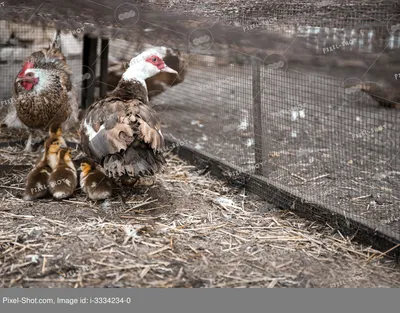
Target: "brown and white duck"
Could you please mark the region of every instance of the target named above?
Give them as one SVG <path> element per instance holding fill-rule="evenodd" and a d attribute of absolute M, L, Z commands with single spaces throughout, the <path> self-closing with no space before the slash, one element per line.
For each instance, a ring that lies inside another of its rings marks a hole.
<path fill-rule="evenodd" d="M 89 106 L 86 117 L 82 120 L 80 131 L 82 148 L 88 156 L 100 164 L 105 170 L 107 175 L 123 182 L 145 176 L 151 176 L 160 171 L 165 163 L 164 156 L 156 151 L 163 147 L 164 139 L 161 130 L 161 124 L 156 112 L 149 105 L 147 88 L 145 80 L 161 72 L 176 74 L 177 72 L 166 65 L 158 51 L 154 49 L 150 49 L 133 58 L 117 86 L 110 94 Z"/>

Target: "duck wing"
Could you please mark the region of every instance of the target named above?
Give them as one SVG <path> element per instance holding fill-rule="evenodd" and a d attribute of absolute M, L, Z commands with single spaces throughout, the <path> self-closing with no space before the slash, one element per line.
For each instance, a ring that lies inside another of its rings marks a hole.
<path fill-rule="evenodd" d="M 164 140 L 161 130 L 161 124 L 156 112 L 143 101 L 140 99 L 125 99 L 121 97 L 109 96 L 93 104 L 89 109 L 87 115 L 82 124 L 81 129 L 81 133 L 82 147 L 87 154 L 101 164 L 104 168 L 109 176 L 118 177 L 125 175 L 132 177 L 138 177 L 147 175 L 151 175 L 160 170 L 165 161 L 160 151 L 164 145 Z"/>

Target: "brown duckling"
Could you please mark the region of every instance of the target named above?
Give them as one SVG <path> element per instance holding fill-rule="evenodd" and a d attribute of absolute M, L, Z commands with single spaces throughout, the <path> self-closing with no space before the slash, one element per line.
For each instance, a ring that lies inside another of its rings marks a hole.
<path fill-rule="evenodd" d="M 64 199 L 70 197 L 73 193 L 77 185 L 78 181 L 77 176 L 77 172 L 71 158 L 71 150 L 63 147 L 59 149 L 57 156 L 57 164 L 54 170 L 51 174 L 49 178 L 49 187 L 50 191 L 54 198 L 59 199 Z"/>
<path fill-rule="evenodd" d="M 49 134 L 50 138 L 54 137 L 57 138 L 60 143 L 62 147 L 67 147 L 66 141 L 65 140 L 62 136 L 62 128 L 60 124 L 55 123 L 55 124 L 50 125 L 49 130 Z"/>
<path fill-rule="evenodd" d="M 82 171 L 80 175 L 80 184 L 83 191 L 87 194 L 90 199 L 95 201 L 99 200 L 103 200 L 112 196 L 112 183 L 105 174 L 96 167 L 96 163 L 91 159 L 87 159 L 82 161 L 80 167 Z"/>
<path fill-rule="evenodd" d="M 50 166 L 53 171 L 56 167 L 58 162 L 58 153 L 61 148 L 61 142 L 59 141 L 57 136 L 53 135 L 45 141 L 45 150 L 47 146 L 47 162 L 49 166 Z"/>
<path fill-rule="evenodd" d="M 48 180 L 52 170 L 48 162 L 49 149 L 53 139 L 55 141 L 57 140 L 54 138 L 49 138 L 45 144 L 45 150 L 43 156 L 39 158 L 34 167 L 29 173 L 26 179 L 26 184 L 24 193 L 23 200 L 29 201 L 37 199 L 42 198 L 48 195 L 49 191 L 48 184 Z"/>

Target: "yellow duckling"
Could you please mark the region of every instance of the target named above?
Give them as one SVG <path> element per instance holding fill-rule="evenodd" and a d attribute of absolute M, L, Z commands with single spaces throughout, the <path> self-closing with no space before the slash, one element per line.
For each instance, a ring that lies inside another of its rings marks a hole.
<path fill-rule="evenodd" d="M 82 171 L 80 175 L 80 184 L 82 189 L 88 196 L 92 200 L 103 200 L 112 196 L 112 183 L 105 174 L 96 168 L 96 163 L 90 159 L 86 160 L 82 161 L 80 167 Z"/>
<path fill-rule="evenodd" d="M 58 139 L 62 147 L 67 147 L 66 141 L 65 140 L 62 136 L 62 129 L 60 125 L 58 124 L 51 124 L 49 128 L 49 134 L 50 138 L 54 137 Z"/>
<path fill-rule="evenodd" d="M 58 142 L 55 137 L 50 137 L 45 143 L 45 150 L 43 156 L 39 158 L 34 167 L 29 173 L 26 179 L 26 183 L 25 188 L 23 199 L 29 201 L 37 199 L 42 198 L 48 195 L 49 191 L 48 184 L 48 180 L 52 171 L 52 169 L 49 163 L 49 156 L 50 150 L 53 151 L 58 148 L 59 150 L 59 144 L 52 146 L 53 142 Z"/>
<path fill-rule="evenodd" d="M 49 187 L 50 191 L 54 198 L 59 199 L 64 199 L 70 197 L 73 193 L 76 187 L 78 182 L 76 169 L 72 161 L 71 154 L 71 150 L 68 148 L 60 148 L 57 155 L 57 163 L 55 168 L 51 174 L 49 178 Z"/>

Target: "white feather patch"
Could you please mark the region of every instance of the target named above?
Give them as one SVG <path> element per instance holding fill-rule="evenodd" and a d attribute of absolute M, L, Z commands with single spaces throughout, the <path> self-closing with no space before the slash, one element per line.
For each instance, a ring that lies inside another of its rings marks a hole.
<path fill-rule="evenodd" d="M 163 135 L 161 131 L 161 129 L 159 129 L 157 130 L 161 137 L 164 139 Z"/>
<path fill-rule="evenodd" d="M 50 166 L 53 170 L 56 168 L 58 162 L 57 157 L 57 155 L 55 154 L 49 154 L 48 158 L 48 162 Z"/>
<path fill-rule="evenodd" d="M 85 134 L 89 137 L 89 141 L 91 141 L 97 134 L 91 125 L 88 124 L 86 118 L 84 121 Z"/>
<path fill-rule="evenodd" d="M 98 193 L 96 196 L 96 198 L 100 199 L 107 198 L 111 196 L 111 192 L 107 191 L 103 191 L 105 192 Z"/>
<path fill-rule="evenodd" d="M 28 129 L 27 126 L 24 125 L 18 117 L 17 114 L 14 102 L 11 102 L 9 110 L 6 116 L 3 120 L 3 124 L 4 123 L 8 126 L 6 127 L 15 128 L 19 128 Z"/>
<path fill-rule="evenodd" d="M 85 118 L 84 124 L 85 132 L 88 137 L 89 137 L 89 141 L 90 141 L 99 133 L 95 131 L 92 126 L 88 124 L 86 119 Z M 103 129 L 105 128 L 104 124 L 99 128 L 99 132 Z"/>
<path fill-rule="evenodd" d="M 58 191 L 53 194 L 54 198 L 60 199 L 66 197 L 67 195 L 66 193 L 61 191 Z"/>

